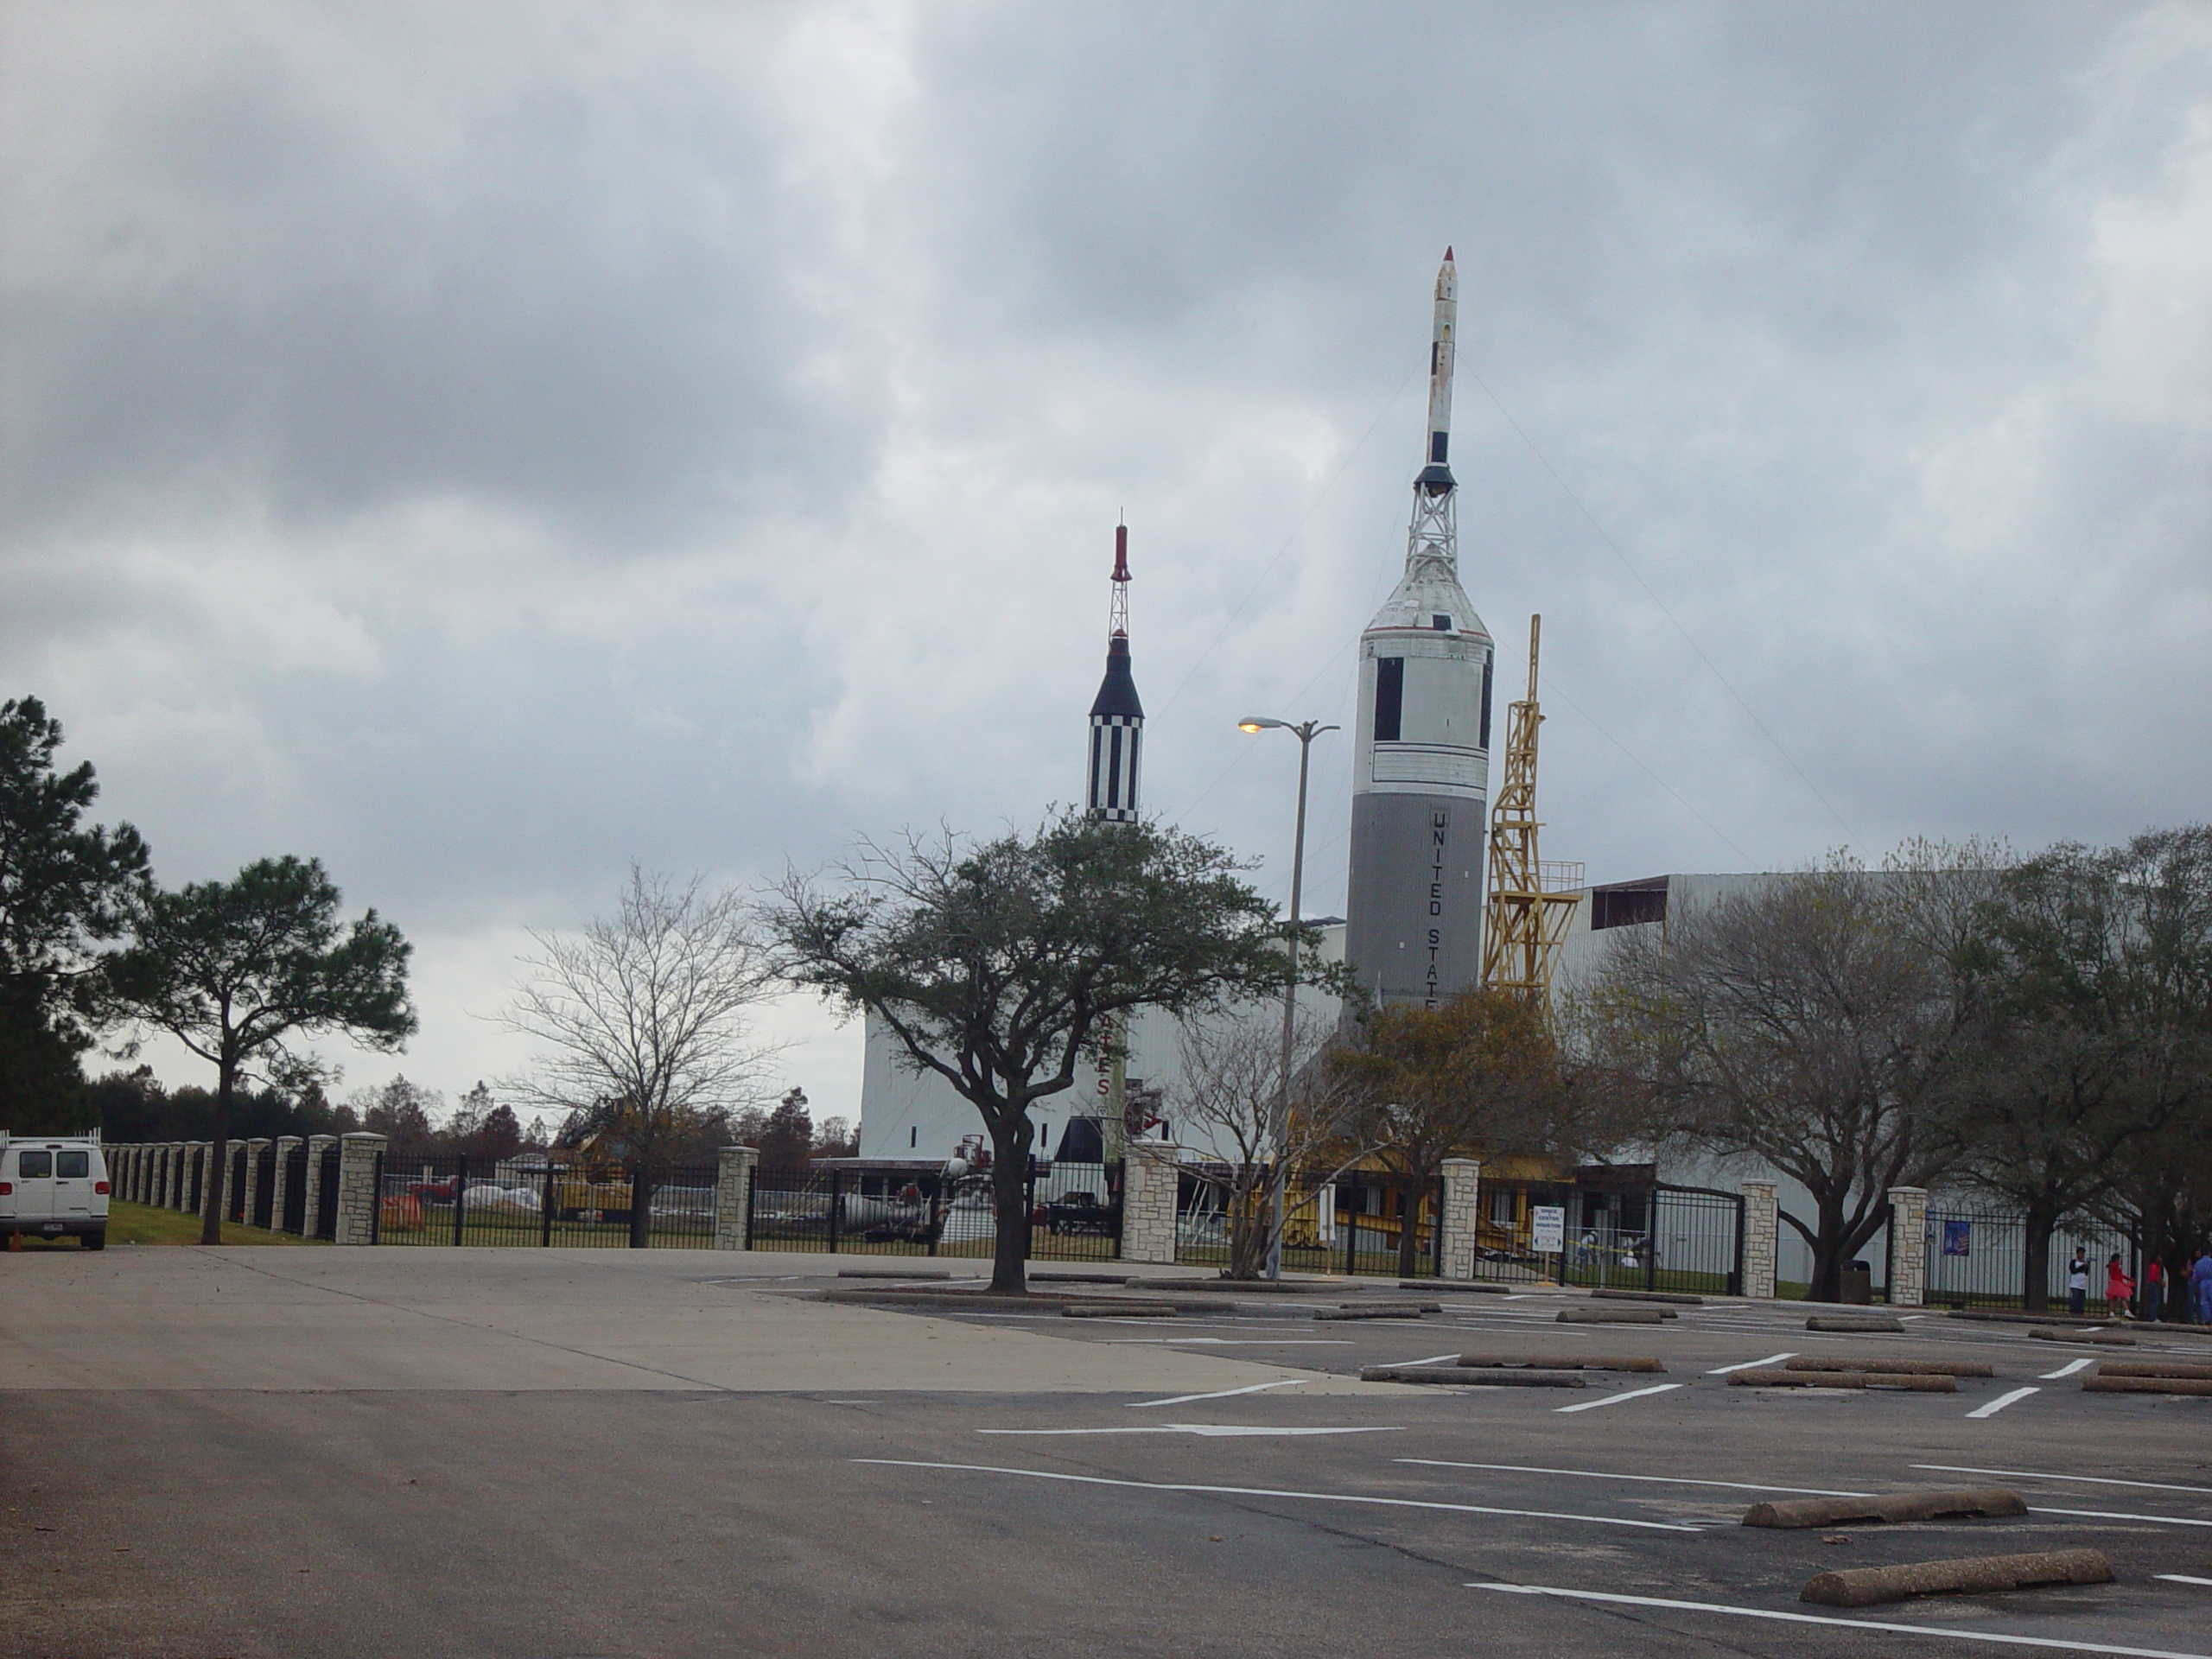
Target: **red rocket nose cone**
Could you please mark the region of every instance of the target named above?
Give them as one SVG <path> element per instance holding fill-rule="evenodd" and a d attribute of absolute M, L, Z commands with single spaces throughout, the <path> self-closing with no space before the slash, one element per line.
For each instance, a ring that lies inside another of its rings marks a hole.
<path fill-rule="evenodd" d="M 1453 263 L 1454 257 L 1452 246 L 1448 245 L 1443 261 L 1447 264 Z"/>

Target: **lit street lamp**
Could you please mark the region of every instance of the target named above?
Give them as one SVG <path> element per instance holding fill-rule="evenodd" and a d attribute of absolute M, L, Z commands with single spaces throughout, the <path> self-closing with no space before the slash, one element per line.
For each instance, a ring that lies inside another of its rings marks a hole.
<path fill-rule="evenodd" d="M 1284 728 L 1297 736 L 1301 744 L 1287 943 L 1288 971 L 1285 992 L 1279 1093 L 1273 1127 L 1274 1163 L 1270 1188 L 1268 1278 L 1279 1281 L 1285 1213 L 1289 1107 L 1294 1055 L 1303 855 L 1311 743 L 1319 734 L 1341 728 L 1310 721 L 1296 723 L 1253 715 L 1239 721 L 1240 728 L 1248 733 Z"/>

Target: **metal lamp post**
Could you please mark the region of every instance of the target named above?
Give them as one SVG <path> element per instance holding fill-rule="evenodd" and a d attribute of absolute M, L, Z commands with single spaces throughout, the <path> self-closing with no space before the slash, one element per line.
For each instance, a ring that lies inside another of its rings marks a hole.
<path fill-rule="evenodd" d="M 1280 1281 L 1286 1204 L 1287 1138 L 1294 1056 L 1303 855 L 1311 743 L 1319 734 L 1341 728 L 1312 721 L 1292 722 L 1262 717 L 1248 717 L 1238 723 L 1247 734 L 1281 728 L 1293 733 L 1301 743 L 1287 944 L 1288 968 L 1284 1001 L 1280 1087 L 1273 1128 L 1274 1166 L 1270 1185 L 1268 1278 Z"/>

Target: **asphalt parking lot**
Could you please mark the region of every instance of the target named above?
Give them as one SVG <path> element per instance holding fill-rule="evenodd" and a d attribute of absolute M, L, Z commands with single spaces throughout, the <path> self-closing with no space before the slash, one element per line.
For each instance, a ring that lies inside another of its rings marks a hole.
<path fill-rule="evenodd" d="M 1789 1305 L 1689 1307 L 1659 1327 L 1558 1325 L 1580 1296 L 1444 1297 L 1450 1311 L 1416 1320 L 1316 1321 L 1313 1306 L 1398 1293 L 1330 1291 L 1305 1306 L 1252 1297 L 1166 1319 L 894 1312 L 807 1300 L 835 1262 L 663 1252 L 299 1252 L 272 1278 L 263 1250 L 251 1267 L 148 1250 L 64 1266 L 43 1289 L 108 1294 L 108 1339 L 67 1376 L 27 1355 L 41 1285 L 14 1264 L 0 1287 L 0 1404 L 7 1421 L 0 1651 L 10 1655 L 690 1655 L 812 1651 L 933 1655 L 1829 1654 L 2046 1652 L 2212 1656 L 2212 1399 L 2082 1394 L 2084 1350 L 1929 1314 L 1882 1337 L 1814 1334 Z M 2088 1544 L 2112 1556 L 2115 1584 L 1839 1611 L 1799 1603 L 1798 1586 L 1824 1568 Z M 2030 1507 L 2019 1518 L 1777 1533 L 1738 1524 L 1758 1498 L 1937 1484 L 2009 1485 Z M 1357 1382 L 1362 1366 L 1562 1348 L 1653 1357 L 1664 1372 L 1593 1376 L 1584 1389 L 1410 1388 Z M 1996 1374 L 1945 1395 L 1731 1388 L 1732 1367 L 1816 1354 L 1986 1359 Z M 173 1367 L 190 1386 L 149 1386 L 155 1355 L 209 1320 L 227 1348 Z M 360 1349 L 363 1386 L 334 1383 L 326 1357 L 362 1327 L 378 1338 Z M 2207 1358 L 2212 1341 L 2146 1337 L 2124 1356 Z"/>

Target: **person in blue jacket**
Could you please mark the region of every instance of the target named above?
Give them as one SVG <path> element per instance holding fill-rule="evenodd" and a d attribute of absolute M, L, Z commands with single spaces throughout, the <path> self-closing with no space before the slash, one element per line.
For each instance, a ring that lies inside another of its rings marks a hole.
<path fill-rule="evenodd" d="M 2195 1259 L 2189 1278 L 2197 1323 L 2212 1325 L 2212 1252 L 2200 1250 Z"/>

